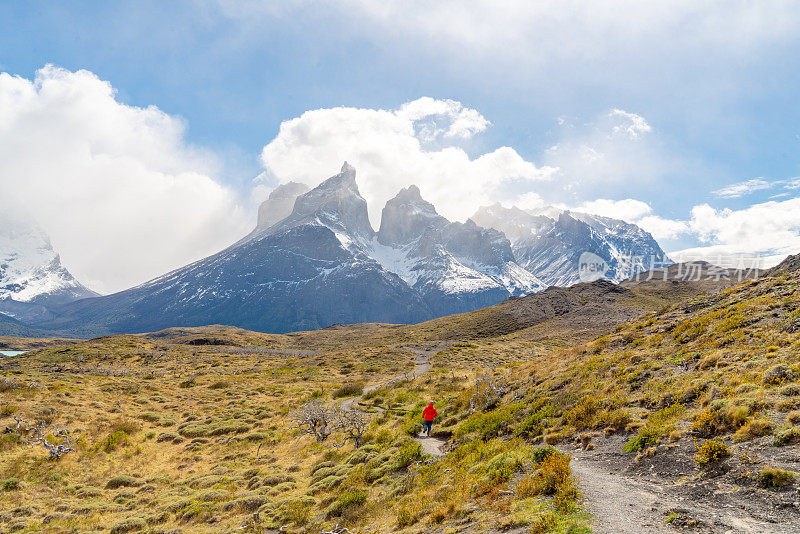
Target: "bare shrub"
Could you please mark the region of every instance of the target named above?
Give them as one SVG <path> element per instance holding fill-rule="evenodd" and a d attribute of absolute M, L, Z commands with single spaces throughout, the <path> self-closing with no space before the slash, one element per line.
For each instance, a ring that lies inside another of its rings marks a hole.
<path fill-rule="evenodd" d="M 483 410 L 497 404 L 502 397 L 508 392 L 509 388 L 507 381 L 508 375 L 495 377 L 493 370 L 488 370 L 482 375 L 476 377 L 475 387 L 475 391 L 470 400 L 470 413 L 474 413 L 478 409 Z"/>

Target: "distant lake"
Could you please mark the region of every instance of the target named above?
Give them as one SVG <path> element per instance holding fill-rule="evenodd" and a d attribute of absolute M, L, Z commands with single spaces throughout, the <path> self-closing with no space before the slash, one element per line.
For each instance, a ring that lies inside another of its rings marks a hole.
<path fill-rule="evenodd" d="M 27 351 L 6 350 L 0 350 L 0 356 L 15 356 L 21 354 L 22 354 Z"/>

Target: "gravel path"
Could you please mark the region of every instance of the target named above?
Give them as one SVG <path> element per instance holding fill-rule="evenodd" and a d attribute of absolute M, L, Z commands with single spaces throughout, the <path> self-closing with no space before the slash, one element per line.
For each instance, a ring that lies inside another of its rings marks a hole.
<path fill-rule="evenodd" d="M 593 522 L 593 532 L 600 534 L 645 534 L 671 532 L 677 532 L 664 523 L 664 519 L 652 510 L 657 509 L 658 501 L 657 495 L 641 487 L 635 482 L 607 471 L 574 454 L 570 466 L 579 483 L 580 490 L 583 495 L 585 508 L 597 519 Z"/>

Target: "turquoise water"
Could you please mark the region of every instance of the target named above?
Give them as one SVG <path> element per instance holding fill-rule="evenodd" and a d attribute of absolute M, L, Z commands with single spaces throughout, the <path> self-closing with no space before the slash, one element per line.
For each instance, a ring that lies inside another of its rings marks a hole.
<path fill-rule="evenodd" d="M 6 350 L 0 350 L 0 356 L 15 356 L 21 354 L 22 354 L 26 351 Z"/>

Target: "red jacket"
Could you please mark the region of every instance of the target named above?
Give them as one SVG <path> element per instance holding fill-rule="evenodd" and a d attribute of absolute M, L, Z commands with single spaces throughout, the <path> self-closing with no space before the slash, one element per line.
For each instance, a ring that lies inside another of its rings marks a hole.
<path fill-rule="evenodd" d="M 425 408 L 423 412 L 423 416 L 425 421 L 433 421 L 434 419 L 438 414 L 432 403 Z"/>

